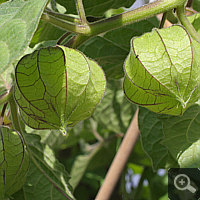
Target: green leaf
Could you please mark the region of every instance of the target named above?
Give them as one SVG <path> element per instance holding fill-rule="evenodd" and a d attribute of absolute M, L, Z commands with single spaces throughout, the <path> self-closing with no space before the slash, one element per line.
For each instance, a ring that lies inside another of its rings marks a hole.
<path fill-rule="evenodd" d="M 123 63 L 129 52 L 130 46 L 130 39 L 134 36 L 142 35 L 144 33 L 151 30 L 154 26 L 158 27 L 159 25 L 158 19 L 154 17 L 147 20 L 142 21 L 129 25 L 125 27 L 119 28 L 112 31 L 107 32 L 103 37 L 94 37 L 89 40 L 82 45 L 79 49 L 89 57 L 93 59 L 98 62 L 98 64 L 102 66 L 102 67 L 105 72 L 107 79 L 120 78 L 124 77 Z M 126 37 L 123 36 L 125 35 Z"/>
<path fill-rule="evenodd" d="M 136 1 L 134 0 L 123 0 L 125 1 L 117 0 L 108 0 L 110 1 L 104 0 L 95 0 L 97 1 L 89 0 L 83 0 L 83 3 L 86 15 L 89 16 L 93 16 L 100 17 L 108 10 L 112 8 L 114 9 L 122 7 L 129 7 Z M 77 14 L 76 5 L 74 0 L 62 1 L 64 0 L 56 0 L 58 3 L 66 8 L 68 14 Z"/>
<path fill-rule="evenodd" d="M 5 71 L 1 73 L 0 78 L 0 94 L 1 94 L 7 90 L 11 87 L 11 74 L 13 70 L 12 65 L 10 65 Z"/>
<path fill-rule="evenodd" d="M 73 126 L 78 122 L 87 118 L 92 115 L 96 106 L 98 105 L 104 94 L 105 86 L 105 78 L 102 69 L 93 61 L 87 58 L 81 52 L 65 47 L 58 46 L 54 47 L 50 47 L 41 49 L 23 57 L 18 64 L 16 68 L 16 81 L 17 85 L 15 91 L 15 97 L 20 109 L 22 117 L 26 124 L 31 127 L 37 129 L 61 129 L 64 131 L 66 125 Z"/>
<path fill-rule="evenodd" d="M 197 14 L 189 16 L 188 18 L 190 22 L 194 27 L 199 34 L 200 34 L 200 13 L 197 13 Z M 199 6 L 200 8 L 200 4 L 199 2 Z"/>
<path fill-rule="evenodd" d="M 194 0 L 193 3 L 193 9 L 199 12 L 200 10 L 200 0 Z"/>
<path fill-rule="evenodd" d="M 95 139 L 95 138 L 92 132 L 91 127 L 90 128 L 86 128 L 84 125 L 89 123 L 90 117 L 89 119 L 82 121 L 78 123 L 72 128 L 68 128 L 68 135 L 63 135 L 60 131 L 56 130 L 42 130 L 38 132 L 38 130 L 36 131 L 35 129 L 34 133 L 38 134 L 42 137 L 41 142 L 48 144 L 52 149 L 57 150 L 69 148 L 76 145 L 77 144 L 79 144 L 80 140 L 83 139 L 87 142 L 88 141 L 94 141 Z"/>
<path fill-rule="evenodd" d="M 198 105 L 194 105 L 187 109 L 183 115 L 178 117 L 174 116 L 170 116 L 164 115 L 160 117 L 161 122 L 162 120 L 164 134 L 165 136 L 162 142 L 163 144 L 167 146 L 172 155 L 177 161 L 182 168 L 196 168 L 200 167 L 200 157 L 199 153 L 200 145 L 200 139 L 199 141 L 200 135 L 199 131 L 200 127 L 200 106 Z"/>
<path fill-rule="evenodd" d="M 181 26 L 173 26 L 169 28 L 160 30 L 155 29 L 153 32 L 146 34 L 139 38 L 134 38 L 131 42 L 131 51 L 125 62 L 124 68 L 125 72 L 124 91 L 128 99 L 137 104 L 144 106 L 154 112 L 159 113 L 175 115 L 181 115 L 187 108 L 198 100 L 199 96 L 199 70 L 200 62 L 199 58 L 200 54 L 200 47 L 199 43 L 192 39 L 189 35 L 186 29 Z"/>
<path fill-rule="evenodd" d="M 80 181 L 86 170 L 88 165 L 91 160 L 96 154 L 100 149 L 102 147 L 102 143 L 98 143 L 95 147 L 96 148 L 90 149 L 92 150 L 88 153 L 84 155 L 81 155 L 77 156 L 75 160 L 71 169 L 71 173 L 70 174 L 71 178 L 69 182 L 73 188 L 74 190 Z"/>
<path fill-rule="evenodd" d="M 136 106 L 131 104 L 125 97 L 123 93 L 122 84 L 122 80 L 112 80 L 107 83 L 107 86 L 105 95 L 102 101 L 96 109 L 93 115 L 93 116 L 97 122 L 101 124 L 104 128 L 110 131 L 112 131 L 116 133 L 121 133 L 121 132 L 125 133 L 128 127 L 136 109 Z"/>
<path fill-rule="evenodd" d="M 151 160 L 150 158 L 146 152 L 145 151 L 143 145 L 142 147 L 141 137 L 140 135 L 140 137 L 136 143 L 134 147 L 133 151 L 132 151 L 128 161 L 130 163 L 134 163 L 141 166 L 150 166 L 151 168 L 152 164 Z"/>
<path fill-rule="evenodd" d="M 135 36 L 139 36 L 143 34 L 152 30 L 152 28 L 157 27 L 159 27 L 159 22 L 157 18 L 158 17 L 153 17 L 151 18 L 137 22 L 133 24 L 123 27 L 107 32 L 103 37 L 110 41 L 116 45 L 121 47 L 122 48 L 127 50 L 128 52 L 130 49 L 130 40 Z M 128 53 L 127 54 L 128 56 Z"/>
<path fill-rule="evenodd" d="M 41 20 L 36 31 L 32 39 L 30 46 L 32 47 L 38 43 L 51 40 L 57 40 L 67 31 L 65 31 L 54 26 L 49 23 L 42 21 Z"/>
<path fill-rule="evenodd" d="M 162 124 L 158 117 L 161 116 L 157 114 L 152 112 L 145 108 L 140 107 L 138 118 L 138 123 L 141 134 L 141 141 L 144 149 L 148 156 L 150 157 L 152 164 L 154 170 L 157 170 L 161 168 L 176 167 L 177 167 L 175 160 L 171 159 L 171 155 L 167 147 L 162 144 L 161 143 L 164 136 L 162 128 Z"/>
<path fill-rule="evenodd" d="M 92 142 L 96 139 L 93 133 L 93 129 L 96 128 L 97 124 L 91 117 L 83 121 L 79 122 L 73 127 L 69 127 L 67 130 L 68 134 L 67 135 L 63 135 L 59 130 L 39 130 L 31 129 L 30 127 L 26 126 L 26 131 L 30 133 L 37 134 L 41 136 L 41 142 L 47 144 L 52 149 L 56 151 L 69 148 L 77 145 L 77 147 L 82 139 L 86 142 Z M 99 127 L 101 132 L 103 132 L 101 127 Z M 103 136 L 103 133 L 99 132 L 99 134 Z"/>
<path fill-rule="evenodd" d="M 14 0 L 16 1 L 11 1 L 1 4 L 0 9 L 0 61 L 1 59 L 0 68 L 0 72 L 6 69 L 9 65 L 13 61 L 21 56 L 29 44 L 32 37 L 36 29 L 39 22 L 40 17 L 47 2 L 47 0 L 28 0 L 30 1 Z"/>
<path fill-rule="evenodd" d="M 60 200 L 67 200 L 65 199 L 73 200 L 75 199 L 72 194 L 72 189 L 69 183 L 69 175 L 65 170 L 62 164 L 59 163 L 56 159 L 53 151 L 46 145 L 40 142 L 40 136 L 33 134 L 27 134 L 26 132 L 25 137 L 27 142 L 33 158 L 31 158 L 30 166 L 27 174 L 27 178 L 23 189 L 14 195 L 13 194 L 14 199 L 19 200 L 45 199 Z"/>
<path fill-rule="evenodd" d="M 89 57 L 93 59 L 98 62 L 99 65 L 101 65 L 106 74 L 107 79 L 108 78 L 119 78 L 123 77 L 124 73 L 123 72 L 123 64 L 124 60 L 128 54 L 128 51 L 108 40 L 102 37 L 96 36 L 91 39 L 83 44 L 79 49 L 83 52 Z"/>
<path fill-rule="evenodd" d="M 0 0 L 0 4 L 4 3 L 5 2 L 9 0 Z"/>
<path fill-rule="evenodd" d="M 11 195 L 22 188 L 26 180 L 26 174 L 28 170 L 29 164 L 29 159 L 28 155 L 24 146 L 23 140 L 19 133 L 10 129 L 7 127 L 0 127 L 0 136 L 1 140 L 0 147 L 1 151 L 0 156 L 0 199 L 4 200 L 3 199 L 7 196 Z"/>

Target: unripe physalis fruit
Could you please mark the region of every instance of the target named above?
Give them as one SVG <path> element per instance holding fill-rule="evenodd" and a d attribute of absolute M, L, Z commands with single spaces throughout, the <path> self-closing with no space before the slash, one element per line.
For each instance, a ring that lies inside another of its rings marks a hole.
<path fill-rule="evenodd" d="M 17 65 L 15 72 L 16 81 L 15 96 L 16 101 L 19 106 L 21 115 L 25 123 L 29 126 L 35 129 L 60 129 L 65 131 L 66 126 L 73 126 L 78 122 L 91 116 L 95 108 L 101 100 L 104 94 L 106 82 L 105 81 L 105 76 L 100 66 L 95 62 L 88 58 L 80 52 L 76 50 L 62 46 L 43 48 L 23 57 Z"/>
<path fill-rule="evenodd" d="M 125 76 L 124 85 L 124 92 L 129 100 L 135 103 L 145 107 L 154 112 L 173 115 L 181 115 L 187 108 L 198 100 L 200 96 L 199 88 L 200 66 L 200 44 L 192 38 L 184 27 L 178 25 L 163 29 L 154 29 L 151 33 L 147 33 L 139 37 L 133 38 L 131 41 L 131 48 L 130 53 L 127 58 L 124 65 Z"/>

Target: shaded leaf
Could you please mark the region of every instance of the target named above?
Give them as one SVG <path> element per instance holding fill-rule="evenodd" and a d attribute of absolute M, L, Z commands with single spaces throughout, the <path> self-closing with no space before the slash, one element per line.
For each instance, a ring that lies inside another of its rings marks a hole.
<path fill-rule="evenodd" d="M 93 115 L 94 119 L 99 123 L 106 129 L 110 131 L 112 131 L 116 133 L 121 133 L 121 132 L 125 133 L 134 115 L 135 109 L 136 111 L 136 106 L 132 104 L 128 101 L 124 95 L 122 88 L 122 80 L 112 80 L 107 83 L 107 86 L 105 95 L 102 101 L 96 109 Z"/>
<path fill-rule="evenodd" d="M 33 36 L 30 46 L 32 47 L 38 43 L 51 40 L 57 40 L 67 31 L 65 31 L 54 26 L 49 23 L 42 21 L 41 20 L 36 31 L 34 35 Z"/>
<path fill-rule="evenodd" d="M 199 141 L 200 135 L 199 131 L 200 127 L 200 106 L 198 105 L 194 105 L 187 109 L 183 115 L 179 117 L 173 116 L 168 116 L 166 115 L 160 116 L 160 120 L 162 121 L 164 134 L 165 136 L 162 142 L 163 144 L 167 146 L 173 157 L 179 163 L 180 167 L 190 168 L 198 168 L 200 165 L 200 157 L 199 153 L 200 145 L 200 139 Z"/>
<path fill-rule="evenodd" d="M 130 40 L 135 36 L 139 36 L 143 34 L 152 30 L 153 28 L 158 27 L 159 27 L 159 22 L 157 18 L 158 17 L 153 17 L 151 18 L 137 22 L 133 24 L 123 27 L 107 32 L 103 37 L 114 43 L 114 44 L 119 46 L 122 48 L 127 50 L 128 52 L 130 49 Z"/>
<path fill-rule="evenodd" d="M 96 1 L 90 0 L 83 0 L 83 3 L 86 15 L 89 16 L 93 16 L 100 17 L 108 10 L 112 8 L 129 7 L 136 1 L 134 0 L 123 0 L 125 1 L 117 0 L 94 0 Z M 75 1 L 73 0 L 64 1 L 62 0 L 56 0 L 60 5 L 64 6 L 69 14 L 77 14 Z"/>
<path fill-rule="evenodd" d="M 40 142 L 40 136 L 32 134 L 25 134 L 27 142 L 33 157 L 31 160 L 30 166 L 27 174 L 27 178 L 23 189 L 14 195 L 13 194 L 14 199 L 19 200 L 43 199 L 46 200 L 52 199 L 53 200 L 67 200 L 65 199 L 73 200 L 74 198 L 72 194 L 72 189 L 69 183 L 69 175 L 65 170 L 62 164 L 59 163 L 56 159 L 53 151 L 46 145 Z M 34 158 L 35 162 L 32 162 Z"/>
<path fill-rule="evenodd" d="M 130 163 L 134 163 L 138 165 L 145 166 L 152 166 L 152 163 L 150 158 L 144 149 L 144 148 L 141 141 L 141 135 L 140 137 L 137 141 L 134 147 L 133 151 L 132 151 L 128 161 Z"/>
<path fill-rule="evenodd" d="M 189 16 L 188 18 L 190 22 L 194 27 L 199 34 L 200 34 L 200 13 L 197 13 L 197 14 Z M 199 8 L 200 6 L 200 0 L 199 2 Z"/>
<path fill-rule="evenodd" d="M 91 119 L 93 118 L 90 118 L 83 121 L 79 122 L 73 127 L 68 127 L 67 131 L 68 133 L 67 135 L 63 135 L 59 130 L 39 130 L 31 129 L 30 127 L 26 126 L 26 131 L 30 133 L 37 134 L 41 136 L 41 142 L 46 144 L 55 151 L 60 150 L 72 148 L 74 146 L 79 145 L 80 141 L 83 140 L 86 142 L 92 142 L 96 140 L 96 139 L 93 133 L 93 129 L 92 124 L 94 123 L 96 127 L 97 124 L 98 123 Z M 103 136 L 103 132 L 102 127 L 99 127 L 100 131 L 99 134 Z"/>
<path fill-rule="evenodd" d="M 199 12 L 200 10 L 200 0 L 194 0 L 193 3 L 193 9 Z"/>
<path fill-rule="evenodd" d="M 99 65 L 101 65 L 106 74 L 107 79 L 108 78 L 121 78 L 123 75 L 123 63 L 128 53 L 128 51 L 108 40 L 102 37 L 96 36 L 91 39 L 83 44 L 79 49 L 83 52 L 89 57 L 93 59 L 98 62 Z"/>
<path fill-rule="evenodd" d="M 168 148 L 161 143 L 164 136 L 162 128 L 162 124 L 160 120 L 158 119 L 159 115 L 148 110 L 148 109 L 140 107 L 138 118 L 138 123 L 141 134 L 141 139 L 142 145 L 145 151 L 150 158 L 152 163 L 153 169 L 156 170 L 161 169 L 159 168 L 177 167 L 175 160 L 171 159 L 171 156 L 169 151 L 168 153 Z"/>
<path fill-rule="evenodd" d="M 103 71 L 95 62 L 87 58 L 81 53 L 76 50 L 60 46 L 50 47 L 41 49 L 23 57 L 18 64 L 16 68 L 16 80 L 17 84 L 15 92 L 15 97 L 20 109 L 22 117 L 26 124 L 35 129 L 61 129 L 65 132 L 65 125 L 72 126 L 79 121 L 86 119 L 93 113 L 95 108 L 103 97 L 105 88 L 105 80 Z"/>
<path fill-rule="evenodd" d="M 47 2 L 47 0 L 28 0 L 30 1 L 14 0 L 16 1 L 11 1 L 1 4 L 0 9 L 0 61 L 1 59 L 0 68 L 0 73 L 8 67 L 10 63 L 21 56 L 29 44 L 32 37 L 36 29 L 39 22 L 40 17 Z"/>
<path fill-rule="evenodd" d="M 4 199 L 6 196 L 10 196 L 14 193 L 22 188 L 26 180 L 26 174 L 28 170 L 29 164 L 29 159 L 28 155 L 24 146 L 23 140 L 19 133 L 10 129 L 7 127 L 0 127 L 0 139 L 1 137 L 0 147 L 1 151 L 0 156 L 0 199 Z"/>
<path fill-rule="evenodd" d="M 111 164 L 115 156 L 117 149 L 116 151 L 118 136 L 114 134 L 110 134 L 109 137 L 104 139 L 105 140 L 103 145 L 101 149 L 98 151 L 96 153 L 91 159 L 87 169 L 89 171 L 93 171 L 99 169 L 103 172 L 105 177 L 107 171 L 106 170 Z"/>
<path fill-rule="evenodd" d="M 157 113 L 161 113 L 175 115 L 181 115 L 189 106 L 197 101 L 199 97 L 199 70 L 200 62 L 199 58 L 200 54 L 200 47 L 199 43 L 192 39 L 185 28 L 181 26 L 173 26 L 167 29 L 157 30 L 146 34 L 139 38 L 133 38 L 132 43 L 131 51 L 124 65 L 125 72 L 124 89 L 127 98 L 133 102 L 143 106 Z"/>
<path fill-rule="evenodd" d="M 60 131 L 56 130 L 42 130 L 39 132 L 35 130 L 34 133 L 36 133 L 40 135 L 42 139 L 41 138 L 41 142 L 48 144 L 49 146 L 55 150 L 69 148 L 75 146 L 79 144 L 81 140 L 84 140 L 86 142 L 91 142 L 96 140 L 96 139 L 93 132 L 94 126 L 98 126 L 96 121 L 95 122 L 91 117 L 83 121 L 77 123 L 74 127 L 70 127 L 67 129 L 68 135 L 64 136 Z M 99 126 L 100 130 L 99 134 L 102 135 L 103 135 L 103 131 L 101 127 L 100 128 Z"/>
<path fill-rule="evenodd" d="M 80 181 L 86 170 L 88 165 L 91 160 L 100 149 L 102 146 L 102 144 L 97 144 L 90 152 L 84 155 L 81 155 L 77 156 L 75 160 L 71 169 L 71 170 L 70 174 L 71 178 L 69 182 L 73 188 L 74 190 Z"/>

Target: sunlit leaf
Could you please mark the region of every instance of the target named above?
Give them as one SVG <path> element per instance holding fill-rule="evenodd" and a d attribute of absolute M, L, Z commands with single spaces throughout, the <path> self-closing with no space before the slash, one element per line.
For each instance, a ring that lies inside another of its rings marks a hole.
<path fill-rule="evenodd" d="M 138 38 L 134 38 L 131 42 L 131 51 L 126 60 L 124 68 L 125 70 L 124 91 L 128 99 L 135 103 L 139 104 L 157 113 L 161 113 L 175 115 L 181 115 L 188 107 L 196 102 L 200 95 L 198 85 L 199 87 L 199 70 L 200 62 L 199 58 L 200 54 L 200 47 L 199 43 L 191 38 L 186 29 L 181 26 L 173 26 L 167 29 L 157 30 L 157 29 Z"/>

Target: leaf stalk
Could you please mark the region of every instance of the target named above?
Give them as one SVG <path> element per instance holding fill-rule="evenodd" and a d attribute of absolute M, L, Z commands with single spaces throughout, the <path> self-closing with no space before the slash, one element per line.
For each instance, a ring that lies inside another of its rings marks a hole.
<path fill-rule="evenodd" d="M 187 30 L 192 37 L 200 43 L 200 36 L 192 25 L 189 21 L 186 15 L 185 8 L 184 6 L 179 6 L 181 7 L 177 7 L 176 12 L 177 10 L 177 15 L 181 23 Z"/>
<path fill-rule="evenodd" d="M 76 0 L 76 4 L 78 13 L 80 18 L 80 20 L 83 25 L 87 25 L 88 24 L 87 21 L 84 8 L 83 5 L 82 0 Z"/>
<path fill-rule="evenodd" d="M 77 24 L 81 24 L 81 22 L 79 18 L 75 16 L 68 15 L 55 12 L 51 11 L 51 10 L 46 8 L 45 10 L 45 14 L 46 13 L 49 15 L 59 19 L 71 22 Z"/>

